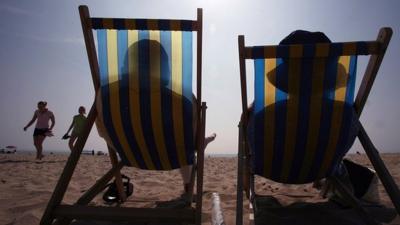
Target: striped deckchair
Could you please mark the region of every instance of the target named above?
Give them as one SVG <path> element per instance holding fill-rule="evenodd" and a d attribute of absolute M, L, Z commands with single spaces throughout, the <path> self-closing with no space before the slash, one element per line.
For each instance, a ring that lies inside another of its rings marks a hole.
<path fill-rule="evenodd" d="M 83 135 L 79 137 L 42 218 L 41 224 L 68 224 L 74 219 L 107 220 L 114 221 L 201 224 L 204 149 L 205 115 L 206 104 L 201 102 L 202 10 L 198 8 L 196 20 L 135 19 L 91 18 L 87 6 L 80 6 L 79 9 L 93 81 L 96 92 L 96 97 L 88 117 L 88 123 Z M 192 201 L 195 180 L 197 193 L 194 204 L 180 209 L 164 208 L 120 208 L 93 206 L 87 206 L 90 201 L 105 188 L 108 181 L 115 177 L 118 190 L 123 202 L 126 197 L 123 190 L 120 171 L 123 166 L 127 166 L 150 170 L 170 170 L 192 165 L 190 192 L 188 201 Z M 111 169 L 73 205 L 60 204 L 91 129 L 95 121 L 100 135 L 106 140 L 112 165 Z M 197 78 L 197 98 L 192 93 L 193 64 L 195 65 Z M 196 44 L 197 58 L 193 57 L 193 44 Z M 197 32 L 197 44 L 193 40 Z M 93 32 L 98 44 L 95 45 Z"/>
<path fill-rule="evenodd" d="M 254 183 L 254 174 L 282 183 L 297 184 L 305 184 L 324 178 L 331 179 L 339 185 L 349 203 L 359 208 L 355 199 L 336 176 L 340 170 L 340 162 L 358 136 L 370 160 L 394 204 L 400 213 L 400 192 L 379 156 L 358 119 L 363 108 L 391 37 L 392 32 L 391 28 L 382 28 L 376 41 L 360 42 L 330 43 L 302 44 L 267 46 L 244 46 L 244 36 L 239 36 L 239 50 L 243 113 L 239 126 L 239 139 L 237 213 L 237 224 L 242 224 L 243 188 L 253 204 L 257 199 Z M 245 59 L 254 59 L 254 101 L 248 109 L 247 96 Z M 354 100 L 357 59 L 357 55 L 371 55 L 364 77 L 357 96 Z M 365 215 L 364 220 L 374 220 Z"/>

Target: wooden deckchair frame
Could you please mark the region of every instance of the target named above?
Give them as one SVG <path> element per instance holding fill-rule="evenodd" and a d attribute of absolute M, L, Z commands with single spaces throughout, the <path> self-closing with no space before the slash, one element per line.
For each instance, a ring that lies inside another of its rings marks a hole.
<path fill-rule="evenodd" d="M 190 207 L 182 209 L 154 208 L 137 208 L 127 207 L 119 208 L 87 206 L 90 201 L 105 188 L 108 182 L 115 176 L 118 192 L 122 195 L 122 200 L 125 200 L 125 195 L 122 188 L 122 180 L 120 172 L 124 165 L 118 159 L 115 150 L 108 147 L 112 168 L 102 177 L 72 205 L 61 204 L 70 181 L 80 157 L 81 153 L 98 114 L 95 99 L 89 113 L 86 126 L 84 127 L 82 135 L 78 138 L 73 150 L 69 157 L 43 215 L 40 223 L 41 225 L 60 224 L 69 224 L 74 219 L 108 220 L 113 221 L 144 222 L 152 222 L 163 223 L 167 222 L 180 223 L 201 224 L 203 181 L 204 159 L 204 146 L 206 111 L 206 103 L 202 101 L 202 91 L 201 87 L 202 83 L 202 9 L 197 9 L 197 20 L 192 21 L 192 30 L 197 32 L 197 62 L 196 66 L 197 84 L 197 117 L 196 144 L 197 156 L 193 168 L 191 176 L 190 193 L 190 201 L 193 194 L 194 181 L 197 180 L 196 185 L 197 193 L 195 201 L 195 208 Z M 99 66 L 97 58 L 93 35 L 91 19 L 88 7 L 83 5 L 79 7 L 80 16 L 85 43 L 94 87 L 96 94 L 100 89 L 99 73 Z M 156 23 L 149 22 L 148 29 L 157 29 Z M 180 20 L 163 20 L 169 21 L 173 24 L 188 21 Z M 171 30 L 178 30 L 174 24 Z M 135 19 L 126 19 L 133 23 Z M 104 29 L 108 26 L 106 22 Z"/>
<path fill-rule="evenodd" d="M 250 51 L 252 47 L 246 47 L 244 36 L 241 34 L 238 38 L 240 75 L 241 82 L 242 104 L 243 113 L 239 125 L 238 162 L 237 209 L 236 224 L 241 225 L 243 222 L 243 191 L 244 191 L 251 202 L 255 196 L 254 175 L 250 173 L 250 155 L 247 137 L 248 112 L 246 74 L 246 67 L 245 60 L 254 58 Z M 380 29 L 378 36 L 376 41 L 367 42 L 371 47 L 368 51 L 370 58 L 354 103 L 354 110 L 359 118 L 364 107 L 389 43 L 392 35 L 392 29 L 386 27 Z M 386 167 L 377 150 L 370 139 L 360 121 L 358 120 L 360 129 L 357 136 L 383 185 L 396 209 L 397 212 L 400 216 L 400 191 Z M 340 181 L 333 176 L 332 181 L 337 184 L 340 192 L 348 198 L 349 203 L 358 209 L 359 212 L 364 210 L 358 206 L 357 201 L 346 188 L 341 183 Z M 263 55 L 266 58 L 277 57 L 273 55 Z M 376 223 L 372 221 L 364 221 L 371 225 Z M 276 46 L 261 46 L 266 49 Z"/>

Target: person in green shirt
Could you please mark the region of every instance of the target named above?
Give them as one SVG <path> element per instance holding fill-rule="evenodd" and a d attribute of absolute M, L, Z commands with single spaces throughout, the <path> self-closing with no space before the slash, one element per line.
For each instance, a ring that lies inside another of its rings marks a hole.
<path fill-rule="evenodd" d="M 86 115 L 85 108 L 86 107 L 80 106 L 78 112 L 79 110 L 79 114 L 74 116 L 73 119 L 73 120 L 68 130 L 64 136 L 65 137 L 67 137 L 71 129 L 72 129 L 72 131 L 69 142 L 69 147 L 71 151 L 73 151 L 74 143 L 76 140 L 81 134 L 84 128 L 87 119 L 85 115 L 85 113 Z"/>

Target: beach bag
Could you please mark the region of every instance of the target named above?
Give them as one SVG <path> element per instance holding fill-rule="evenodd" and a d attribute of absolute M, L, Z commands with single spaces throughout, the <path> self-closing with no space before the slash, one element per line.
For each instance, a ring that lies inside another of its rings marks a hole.
<path fill-rule="evenodd" d="M 115 179 L 114 181 L 106 186 L 106 188 L 108 187 L 107 191 L 103 194 L 103 200 L 107 203 L 112 203 L 119 202 L 121 201 L 121 197 L 119 195 Z M 127 197 L 133 194 L 133 185 L 130 181 L 130 178 L 124 175 L 120 175 L 122 176 L 123 188 Z"/>
<path fill-rule="evenodd" d="M 378 178 L 375 171 L 369 168 L 356 163 L 347 159 L 342 160 L 342 165 L 345 169 L 343 174 L 337 177 L 356 198 L 363 201 L 374 204 L 380 204 L 380 198 L 378 188 Z M 314 187 L 321 190 L 320 195 L 324 198 L 328 198 L 336 202 L 345 204 L 347 203 L 340 201 L 343 197 L 337 189 L 334 184 L 325 179 L 314 183 Z"/>
<path fill-rule="evenodd" d="M 362 200 L 372 203 L 379 203 L 380 200 L 378 188 L 378 178 L 375 171 L 369 168 L 356 163 L 347 159 L 344 159 L 343 162 L 347 170 L 352 187 L 354 196 Z"/>

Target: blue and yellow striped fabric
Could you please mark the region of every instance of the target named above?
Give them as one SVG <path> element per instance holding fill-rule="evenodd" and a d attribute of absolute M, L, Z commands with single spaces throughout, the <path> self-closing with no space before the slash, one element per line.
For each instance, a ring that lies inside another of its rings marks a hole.
<path fill-rule="evenodd" d="M 130 19 L 108 18 L 91 18 L 90 22 L 93 29 L 102 29 L 133 30 L 164 30 L 169 31 L 173 30 L 178 31 L 176 30 L 183 31 L 192 31 L 196 30 L 196 21 L 186 20 L 173 20 L 151 19 Z"/>
<path fill-rule="evenodd" d="M 326 57 L 330 57 L 350 55 L 364 55 L 377 54 L 381 51 L 379 43 L 372 41 L 361 41 L 357 42 L 329 43 L 303 44 L 304 45 L 296 44 L 290 45 L 260 46 L 246 47 L 245 57 L 248 59 L 275 58 L 285 58 L 289 57 L 293 58 Z M 294 54 L 290 55 L 291 49 L 302 49 L 302 54 Z"/>
<path fill-rule="evenodd" d="M 192 32 L 183 31 L 133 30 L 97 29 L 99 70 L 101 88 L 97 98 L 97 107 L 99 114 L 99 120 L 106 130 L 105 138 L 108 144 L 118 152 L 121 159 L 125 164 L 143 169 L 158 170 L 169 170 L 193 164 L 194 156 L 194 114 L 195 101 L 192 94 Z"/>
<path fill-rule="evenodd" d="M 354 46 L 336 44 L 324 49 L 319 49 L 317 45 L 308 45 L 304 47 L 296 44 L 286 48 L 288 58 L 259 58 L 254 60 L 255 70 L 255 97 L 253 109 L 248 128 L 248 132 L 251 149 L 253 153 L 253 167 L 254 173 L 282 183 L 307 183 L 330 175 L 336 171 L 339 163 L 354 141 L 356 133 L 351 125 L 354 118 L 353 109 L 357 56 L 339 56 L 335 52 L 351 51 L 343 48 Z M 327 57 L 308 57 L 318 54 L 325 50 Z M 253 51 L 260 51 L 259 47 L 254 47 Z M 271 56 L 277 52 L 268 52 Z M 335 51 L 333 55 L 328 52 Z"/>

